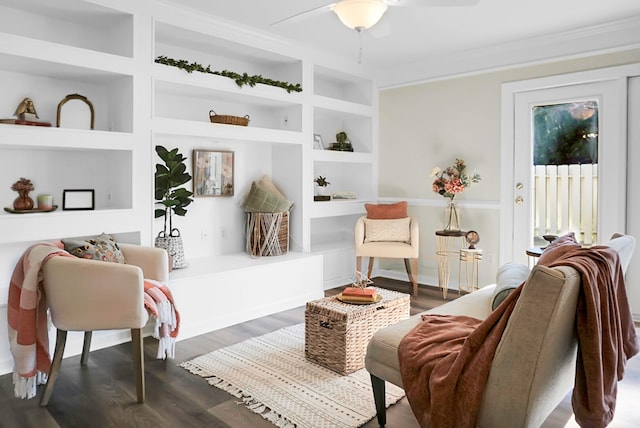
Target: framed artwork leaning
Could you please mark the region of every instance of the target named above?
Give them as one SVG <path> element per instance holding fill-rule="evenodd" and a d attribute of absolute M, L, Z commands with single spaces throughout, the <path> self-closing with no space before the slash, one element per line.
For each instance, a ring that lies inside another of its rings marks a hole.
<path fill-rule="evenodd" d="M 195 197 L 223 196 L 234 196 L 234 152 L 228 151 L 194 150 L 193 155 L 193 168 L 194 174 L 193 185 L 194 187 L 193 192 Z"/>
<path fill-rule="evenodd" d="M 314 133 L 313 138 L 314 143 L 313 148 L 317 150 L 324 150 L 325 148 L 323 140 L 320 134 L 315 134 Z"/>

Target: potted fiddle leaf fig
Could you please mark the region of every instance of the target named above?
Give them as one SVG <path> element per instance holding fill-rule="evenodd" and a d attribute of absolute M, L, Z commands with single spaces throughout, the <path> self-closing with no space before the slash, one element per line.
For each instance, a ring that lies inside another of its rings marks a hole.
<path fill-rule="evenodd" d="M 179 268 L 186 266 L 181 236 L 179 230 L 173 227 L 172 218 L 173 214 L 180 216 L 185 216 L 187 212 L 186 207 L 194 200 L 190 197 L 194 194 L 183 186 L 193 178 L 186 170 L 185 157 L 175 148 L 170 151 L 159 145 L 154 149 L 164 164 L 157 162 L 155 174 L 155 196 L 156 204 L 160 206 L 155 209 L 155 218 L 164 217 L 163 229 L 156 238 L 155 246 L 167 250 L 172 261 L 170 267 Z"/>

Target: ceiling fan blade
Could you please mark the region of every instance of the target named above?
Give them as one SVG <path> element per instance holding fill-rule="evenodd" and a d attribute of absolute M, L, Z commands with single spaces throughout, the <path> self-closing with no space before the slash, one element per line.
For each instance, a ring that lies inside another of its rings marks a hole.
<path fill-rule="evenodd" d="M 390 6 L 407 7 L 444 7 L 467 6 L 473 6 L 477 4 L 480 0 L 383 0 L 386 4 Z"/>
<path fill-rule="evenodd" d="M 337 3 L 331 3 L 329 4 L 301 12 L 285 18 L 270 24 L 270 26 L 275 26 L 284 23 L 292 23 L 301 21 L 312 17 L 317 16 L 332 10 Z"/>

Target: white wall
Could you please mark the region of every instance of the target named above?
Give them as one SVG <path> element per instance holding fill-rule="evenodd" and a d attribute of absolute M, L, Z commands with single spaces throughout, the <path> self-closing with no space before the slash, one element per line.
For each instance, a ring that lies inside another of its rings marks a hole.
<path fill-rule="evenodd" d="M 421 255 L 420 262 L 421 282 L 437 285 L 437 261 L 435 257 L 436 244 L 434 231 L 443 227 L 444 198 L 431 191 L 432 177 L 428 176 L 433 166 L 448 166 L 457 157 L 464 159 L 471 169 L 475 168 L 482 175 L 482 181 L 474 185 L 457 197 L 462 211 L 461 228 L 478 230 L 481 238 L 479 246 L 484 249 L 484 259 L 480 265 L 480 285 L 492 284 L 498 266 L 499 240 L 500 166 L 500 96 L 502 83 L 598 68 L 640 62 L 640 48 L 629 51 L 511 69 L 382 90 L 380 96 L 379 195 L 382 200 L 394 200 L 405 199 L 409 201 L 411 214 L 419 218 L 421 230 Z M 384 261 L 379 267 L 404 275 L 404 267 L 399 263 Z M 453 269 L 452 282 L 457 278 L 457 270 Z"/>

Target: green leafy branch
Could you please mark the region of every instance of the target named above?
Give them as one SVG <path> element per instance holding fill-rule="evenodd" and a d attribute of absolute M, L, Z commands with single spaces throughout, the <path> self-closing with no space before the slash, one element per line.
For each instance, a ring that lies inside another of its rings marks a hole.
<path fill-rule="evenodd" d="M 179 68 L 191 73 L 194 71 L 222 76 L 233 79 L 239 87 L 246 85 L 253 87 L 258 83 L 285 89 L 288 93 L 295 92 L 301 92 L 302 88 L 300 84 L 291 84 L 287 82 L 279 81 L 267 78 L 260 75 L 249 75 L 246 73 L 240 74 L 227 70 L 219 71 L 211 70 L 210 65 L 204 66 L 195 62 L 189 62 L 185 60 L 177 60 L 163 56 L 158 56 L 155 60 L 156 63 L 167 65 Z"/>

